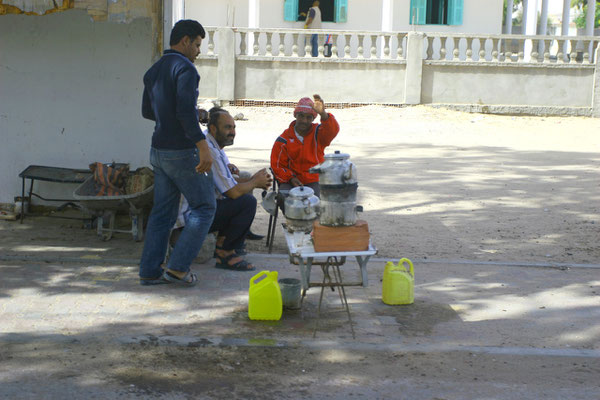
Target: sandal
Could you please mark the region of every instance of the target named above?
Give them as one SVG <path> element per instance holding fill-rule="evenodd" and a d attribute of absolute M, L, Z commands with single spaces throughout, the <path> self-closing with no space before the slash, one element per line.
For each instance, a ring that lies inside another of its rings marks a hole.
<path fill-rule="evenodd" d="M 140 278 L 140 285 L 145 286 L 150 286 L 164 284 L 168 284 L 172 282 L 165 280 L 165 278 L 161 275 L 160 277 L 156 278 Z"/>
<path fill-rule="evenodd" d="M 232 259 L 240 256 L 234 252 L 228 256 L 223 258 L 217 257 L 218 261 L 215 266 L 216 268 L 229 270 L 236 271 L 254 271 L 255 267 L 253 266 L 245 260 L 242 260 L 236 263 L 230 265 L 228 262 Z"/>
<path fill-rule="evenodd" d="M 243 256 L 248 254 L 246 250 L 246 246 L 245 243 L 242 247 L 235 249 L 234 250 L 236 255 L 239 256 Z M 217 252 L 217 250 L 225 250 L 224 248 L 220 246 L 216 246 L 213 254 L 213 258 L 220 258 L 220 257 Z"/>
<path fill-rule="evenodd" d="M 189 270 L 183 278 L 179 278 L 168 270 L 164 272 L 163 277 L 169 283 L 174 283 L 189 287 L 197 285 L 198 280 L 196 275 Z"/>

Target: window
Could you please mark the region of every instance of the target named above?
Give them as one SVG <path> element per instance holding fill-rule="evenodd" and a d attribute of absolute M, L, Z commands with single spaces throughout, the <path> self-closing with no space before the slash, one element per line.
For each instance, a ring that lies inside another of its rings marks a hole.
<path fill-rule="evenodd" d="M 347 6 L 348 0 L 320 0 L 321 17 L 323 22 L 339 22 L 337 23 L 347 22 Z M 314 0 L 285 0 L 284 5 L 284 21 L 305 21 L 307 15 L 301 15 L 302 13 L 307 14 L 310 7 L 312 7 Z"/>
<path fill-rule="evenodd" d="M 410 5 L 410 24 L 421 25 L 429 24 L 450 25 L 462 25 L 463 15 L 463 0 L 411 0 Z"/>

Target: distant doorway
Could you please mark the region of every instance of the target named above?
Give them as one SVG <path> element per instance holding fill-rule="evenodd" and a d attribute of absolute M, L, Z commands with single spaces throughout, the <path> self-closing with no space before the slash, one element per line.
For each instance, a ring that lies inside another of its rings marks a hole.
<path fill-rule="evenodd" d="M 334 0 L 320 0 L 319 8 L 321 11 L 322 22 L 335 22 L 334 17 Z M 306 15 L 299 15 L 298 21 L 305 21 L 307 12 L 312 6 L 314 0 L 298 0 L 298 10 L 299 14 L 303 13 Z"/>

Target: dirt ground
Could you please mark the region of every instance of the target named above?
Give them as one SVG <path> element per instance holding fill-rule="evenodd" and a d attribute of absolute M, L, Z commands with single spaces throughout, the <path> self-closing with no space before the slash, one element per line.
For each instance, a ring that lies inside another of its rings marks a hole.
<path fill-rule="evenodd" d="M 599 226 L 600 222 L 600 143 L 597 137 L 600 121 L 592 118 L 528 117 L 472 114 L 422 106 L 404 108 L 370 107 L 331 110 L 341 125 L 341 131 L 326 152 L 341 151 L 350 155 L 357 168 L 359 181 L 358 202 L 365 208 L 361 218 L 368 221 L 373 240 L 383 257 L 400 257 L 502 261 L 579 263 L 597 263 L 600 258 Z M 234 146 L 228 149 L 231 161 L 251 171 L 267 166 L 272 143 L 292 119 L 291 110 L 280 108 L 230 108 L 232 114 L 242 112 L 248 120 L 237 122 L 237 136 Z M 256 225 L 266 224 L 267 213 L 258 213 Z M 276 249 L 282 253 L 286 250 L 284 240 L 276 240 Z"/>
<path fill-rule="evenodd" d="M 600 399 L 600 344 L 598 266 L 600 258 L 600 161 L 599 120 L 588 118 L 531 117 L 470 114 L 422 106 L 402 108 L 372 107 L 332 110 L 342 129 L 328 150 L 349 153 L 359 173 L 359 200 L 380 260 L 404 257 L 420 261 L 416 301 L 413 306 L 381 308 L 380 281 L 373 280 L 365 293 L 353 299 L 352 306 L 358 315 L 375 310 L 376 327 L 357 319 L 356 324 L 368 341 L 337 340 L 335 328 L 321 341 L 313 341 L 308 332 L 305 342 L 279 347 L 267 338 L 302 331 L 300 318 L 283 324 L 240 324 L 239 334 L 261 339 L 249 346 L 218 346 L 196 341 L 182 345 L 160 345 L 155 341 L 141 341 L 125 347 L 114 343 L 114 331 L 129 332 L 139 328 L 133 318 L 149 318 L 144 330 L 183 332 L 201 337 L 217 327 L 195 321 L 187 306 L 174 304 L 175 292 L 148 294 L 150 301 L 169 309 L 165 314 L 128 309 L 140 290 L 125 281 L 87 288 L 84 280 L 67 284 L 69 293 L 83 293 L 91 303 L 97 294 L 121 296 L 123 304 L 118 313 L 134 315 L 131 321 L 85 330 L 75 324 L 56 327 L 53 334 L 30 334 L 26 320 L 19 334 L 0 336 L 0 398 L 205 399 L 321 399 Z M 90 257 L 111 250 L 112 257 L 138 259 L 142 244 L 118 248 L 124 234 L 107 243 L 90 240 L 94 232 L 81 231 L 76 223 L 64 223 L 64 231 L 31 231 L 30 226 L 0 221 L 0 250 L 7 258 L 32 253 L 39 262 L 4 261 L 0 266 L 6 280 L 0 284 L 0 311 L 6 317 L 16 305 L 5 301 L 22 295 L 24 305 L 35 290 L 57 291 L 62 281 L 77 273 L 57 260 L 61 257 Z M 236 144 L 227 149 L 231 161 L 248 172 L 267 167 L 272 143 L 292 119 L 292 109 L 229 107 L 231 114 L 243 113 L 246 119 L 237 121 Z M 27 267 L 39 272 L 48 267 L 58 271 L 52 282 L 34 278 L 17 289 L 10 286 L 25 279 L 15 271 Z M 261 258 L 266 265 L 285 262 L 286 244 L 279 231 L 273 249 L 281 258 Z M 513 263 L 561 264 L 561 268 L 518 270 L 505 267 Z M 260 208 L 252 231 L 265 234 L 269 215 Z M 263 242 L 247 242 L 251 254 L 267 252 Z M 135 281 L 135 266 L 119 267 L 124 278 Z M 201 303 L 204 288 L 189 296 Z M 232 318 L 226 329 L 235 329 L 240 319 Z M 60 333 L 81 331 L 87 335 L 74 337 Z M 111 304 L 99 302 L 97 309 L 107 309 Z"/>

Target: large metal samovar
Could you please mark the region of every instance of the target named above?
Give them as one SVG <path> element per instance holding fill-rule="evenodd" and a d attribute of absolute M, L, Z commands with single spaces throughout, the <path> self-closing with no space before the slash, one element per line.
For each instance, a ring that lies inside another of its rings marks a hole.
<path fill-rule="evenodd" d="M 319 221 L 321 225 L 328 226 L 350 226 L 355 225 L 357 218 L 357 211 L 361 211 L 361 207 L 356 205 L 356 197 L 358 185 L 357 180 L 357 174 L 355 165 L 349 161 L 350 155 L 336 151 L 332 154 L 328 154 L 324 156 L 325 160 L 324 162 L 309 169 L 309 172 L 319 174 L 319 180 L 321 196 Z"/>

